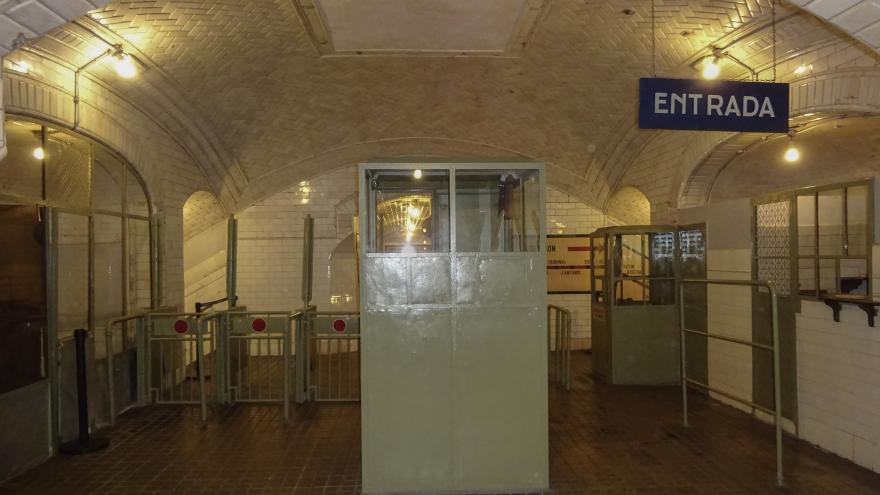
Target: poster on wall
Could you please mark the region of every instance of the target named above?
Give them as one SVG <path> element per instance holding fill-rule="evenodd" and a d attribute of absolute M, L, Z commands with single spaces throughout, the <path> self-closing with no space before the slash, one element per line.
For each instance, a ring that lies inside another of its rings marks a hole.
<path fill-rule="evenodd" d="M 547 235 L 547 286 L 548 294 L 584 294 L 590 292 L 590 239 L 588 235 Z"/>

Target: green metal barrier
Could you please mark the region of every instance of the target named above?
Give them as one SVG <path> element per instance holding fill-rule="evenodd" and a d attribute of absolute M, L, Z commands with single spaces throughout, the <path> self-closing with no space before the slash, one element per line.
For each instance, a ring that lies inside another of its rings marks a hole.
<path fill-rule="evenodd" d="M 571 314 L 569 310 L 552 304 L 547 304 L 548 354 L 549 374 L 568 392 L 571 387 Z"/>
<path fill-rule="evenodd" d="M 776 451 L 776 484 L 780 487 L 784 486 L 782 451 L 782 427 L 779 340 L 778 310 L 776 293 L 767 281 L 712 279 L 681 279 L 679 286 L 681 377 L 683 416 L 683 426 L 688 427 L 688 416 L 687 391 L 688 385 L 693 385 L 704 390 L 714 393 L 774 416 Z M 686 334 L 698 335 L 710 339 L 716 339 L 772 352 L 773 362 L 774 404 L 773 411 L 752 401 L 741 398 L 727 392 L 712 387 L 707 383 L 703 383 L 687 377 Z M 758 287 L 767 289 L 771 298 L 772 312 L 772 345 L 767 345 L 747 340 L 685 328 L 685 317 L 684 286 L 687 284 L 724 285 Z"/>

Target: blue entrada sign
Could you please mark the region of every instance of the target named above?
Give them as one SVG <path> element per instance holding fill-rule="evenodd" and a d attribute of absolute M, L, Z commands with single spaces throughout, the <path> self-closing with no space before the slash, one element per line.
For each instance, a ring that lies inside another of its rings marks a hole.
<path fill-rule="evenodd" d="M 641 78 L 639 92 L 639 128 L 654 129 L 725 131 L 752 132 L 789 132 L 789 84 L 688 79 Z"/>

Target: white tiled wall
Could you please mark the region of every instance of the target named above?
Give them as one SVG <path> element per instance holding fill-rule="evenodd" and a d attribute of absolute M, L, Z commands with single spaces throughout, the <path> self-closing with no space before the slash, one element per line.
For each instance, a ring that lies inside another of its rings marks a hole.
<path fill-rule="evenodd" d="M 844 305 L 840 315 L 840 322 L 834 322 L 832 311 L 822 302 L 802 301 L 801 312 L 797 316 L 797 364 L 799 435 L 806 440 L 869 469 L 880 472 L 880 327 L 868 327 L 866 313 L 855 306 Z M 873 280 L 875 296 L 879 289 L 880 246 L 873 245 Z"/>
<path fill-rule="evenodd" d="M 707 289 L 708 323 L 708 333 L 728 336 L 745 340 L 752 340 L 751 288 L 735 286 L 709 285 Z M 712 338 L 708 344 L 708 358 L 709 383 L 713 387 L 739 397 L 752 399 L 752 351 L 749 347 Z M 751 279 L 751 262 L 749 249 L 710 249 L 707 254 L 707 279 L 724 279 L 747 280 Z M 713 394 L 717 399 L 741 409 L 750 410 L 738 403 Z"/>
<path fill-rule="evenodd" d="M 314 219 L 315 237 L 313 275 L 313 302 L 321 310 L 357 310 L 357 287 L 350 287 L 346 293 L 330 294 L 331 278 L 341 276 L 330 271 L 332 254 L 337 245 L 352 233 L 356 202 L 356 167 L 351 166 L 335 170 L 303 183 L 298 184 L 251 206 L 238 215 L 238 268 L 237 287 L 240 304 L 263 310 L 287 310 L 301 307 L 301 283 L 304 217 L 310 213 Z M 335 305 L 330 303 L 332 295 L 342 296 Z"/>
<path fill-rule="evenodd" d="M 803 301 L 801 313 L 797 315 L 797 366 L 799 435 L 804 439 L 867 468 L 880 472 L 880 327 L 868 327 L 865 313 L 853 305 L 845 305 L 841 313 L 839 323 L 833 321 L 832 312 L 823 302 Z"/>
<path fill-rule="evenodd" d="M 226 240 L 227 224 L 223 220 L 184 241 L 184 249 L 185 311 L 194 311 L 196 302 L 204 302 L 216 300 L 226 296 L 226 269 L 227 261 Z M 226 306 L 217 306 L 218 309 Z"/>

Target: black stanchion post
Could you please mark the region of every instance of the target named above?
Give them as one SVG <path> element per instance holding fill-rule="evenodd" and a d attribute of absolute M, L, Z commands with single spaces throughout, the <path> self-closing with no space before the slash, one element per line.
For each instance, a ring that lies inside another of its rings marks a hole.
<path fill-rule="evenodd" d="M 96 435 L 90 435 L 89 428 L 88 396 L 87 387 L 86 340 L 89 333 L 84 329 L 75 329 L 74 334 L 76 361 L 77 389 L 78 423 L 79 433 L 77 440 L 62 444 L 60 449 L 62 453 L 71 454 L 81 454 L 93 452 L 107 447 L 109 442 L 106 438 Z M 112 367 L 112 357 L 107 355 L 107 365 Z"/>

